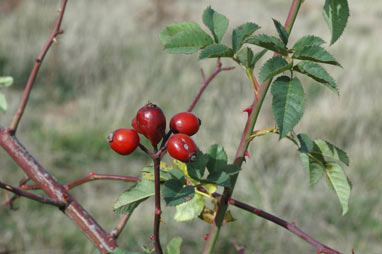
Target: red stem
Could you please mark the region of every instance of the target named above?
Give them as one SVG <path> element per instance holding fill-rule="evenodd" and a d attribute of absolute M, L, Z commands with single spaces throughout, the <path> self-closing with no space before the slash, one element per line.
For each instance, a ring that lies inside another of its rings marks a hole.
<path fill-rule="evenodd" d="M 123 176 L 118 175 L 102 174 L 96 174 L 92 172 L 90 172 L 89 176 L 84 177 L 80 179 L 76 180 L 71 183 L 67 184 L 64 184 L 64 185 L 68 191 L 69 190 L 79 185 L 83 184 L 87 182 L 98 180 L 116 180 L 130 182 L 136 182 L 140 180 L 140 178 L 139 177 Z"/>
<path fill-rule="evenodd" d="M 63 33 L 63 30 L 60 30 L 61 25 L 65 10 L 66 5 L 68 0 L 62 0 L 59 12 L 59 14 L 57 18 L 56 23 L 48 39 L 40 53 L 36 59 L 34 65 L 27 82 L 22 98 L 17 111 L 10 126 L 8 132 L 14 135 L 16 131 L 22 116 L 25 110 L 29 97 L 32 88 L 41 65 L 48 51 L 52 44 L 56 40 L 56 36 Z"/>
<path fill-rule="evenodd" d="M 304 232 L 293 223 L 290 223 L 276 216 L 266 212 L 234 199 L 230 199 L 228 204 L 230 204 L 247 211 L 265 219 L 274 223 L 288 230 L 298 236 L 305 241 L 309 243 L 317 249 L 317 253 L 336 254 L 341 254 L 341 253 L 321 243 L 309 235 Z M 215 193 L 214 192 L 214 196 L 219 197 L 222 195 Z"/>
<path fill-rule="evenodd" d="M 199 100 L 204 91 L 212 80 L 222 71 L 225 71 L 234 69 L 234 67 L 223 67 L 222 69 L 222 65 L 220 59 L 218 57 L 216 67 L 213 73 L 206 79 L 205 76 L 204 71 L 201 69 L 202 80 L 203 82 L 202 86 L 189 107 L 187 111 L 187 112 L 191 112 L 192 111 Z"/>
<path fill-rule="evenodd" d="M 160 226 L 161 216 L 162 210 L 161 212 L 160 193 L 160 159 L 158 156 L 157 158 L 153 157 L 154 167 L 155 192 L 155 207 L 154 220 L 153 241 L 155 248 L 157 254 L 161 254 L 163 253 L 159 238 L 160 232 Z"/>

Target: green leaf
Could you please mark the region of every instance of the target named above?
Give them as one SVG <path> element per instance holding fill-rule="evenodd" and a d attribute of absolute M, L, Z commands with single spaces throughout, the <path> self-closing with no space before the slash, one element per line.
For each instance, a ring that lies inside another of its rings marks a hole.
<path fill-rule="evenodd" d="M 247 43 L 256 45 L 270 50 L 278 53 L 287 57 L 288 53 L 287 49 L 281 40 L 276 37 L 267 35 L 265 34 L 258 34 L 260 35 L 256 35 L 248 37 L 244 42 Z"/>
<path fill-rule="evenodd" d="M 240 172 L 241 168 L 239 166 L 232 164 L 227 165 L 224 169 L 224 173 L 225 172 L 229 175 L 235 175 Z"/>
<path fill-rule="evenodd" d="M 321 178 L 323 174 L 324 170 L 321 164 L 316 161 L 317 160 L 312 159 L 309 155 L 302 152 L 300 153 L 300 157 L 303 167 L 308 171 L 309 179 L 309 184 L 312 185 L 316 184 Z"/>
<path fill-rule="evenodd" d="M 308 35 L 302 37 L 294 44 L 293 49 L 300 49 L 304 47 L 311 46 L 319 46 L 326 42 L 325 41 L 319 37 L 312 35 Z"/>
<path fill-rule="evenodd" d="M 140 252 L 131 252 L 118 247 L 116 248 L 111 252 L 109 253 L 114 254 L 143 254 Z"/>
<path fill-rule="evenodd" d="M 347 0 L 326 0 L 325 3 L 323 10 L 323 15 L 330 29 L 332 34 L 330 35 L 332 36 L 330 44 L 334 44 L 339 38 L 342 34 L 346 26 L 349 15 L 349 9 Z"/>
<path fill-rule="evenodd" d="M 191 22 L 179 22 L 171 25 L 165 28 L 160 34 L 160 38 L 164 46 L 165 50 L 169 53 L 179 53 L 190 54 L 195 52 L 202 48 L 213 43 L 212 39 L 207 33 L 202 30 L 198 24 Z"/>
<path fill-rule="evenodd" d="M 183 182 L 184 184 L 185 182 L 185 177 L 184 173 L 181 170 L 177 169 L 173 169 L 169 171 L 169 175 L 170 174 L 172 179 L 178 180 Z"/>
<path fill-rule="evenodd" d="M 220 44 L 213 44 L 208 46 L 200 52 L 199 59 L 211 58 L 224 57 L 233 57 L 233 50 L 224 45 Z"/>
<path fill-rule="evenodd" d="M 275 19 L 273 19 L 274 24 L 276 29 L 278 33 L 280 38 L 284 44 L 286 46 L 288 42 L 289 35 L 287 31 L 286 31 L 284 27 L 280 22 Z"/>
<path fill-rule="evenodd" d="M 226 172 L 222 171 L 214 171 L 208 175 L 207 180 L 209 182 L 216 183 L 217 185 L 230 188 L 231 186 L 231 182 L 230 177 Z"/>
<path fill-rule="evenodd" d="M 181 254 L 180 249 L 182 242 L 182 238 L 180 237 L 175 237 L 168 243 L 167 248 L 167 254 Z"/>
<path fill-rule="evenodd" d="M 310 60 L 310 61 L 323 63 L 335 65 L 342 67 L 341 66 L 331 54 L 321 47 L 317 46 L 307 46 L 305 47 L 296 49 L 292 57 L 293 58 L 303 60 Z"/>
<path fill-rule="evenodd" d="M 0 110 L 4 111 L 4 113 L 7 109 L 7 104 L 6 99 L 4 94 L 0 92 Z"/>
<path fill-rule="evenodd" d="M 223 15 L 219 13 L 214 10 L 209 6 L 204 12 L 203 15 L 203 23 L 209 28 L 212 33 L 214 37 L 215 42 L 218 43 L 222 40 L 222 38 L 228 27 L 228 23 L 229 23 L 228 19 Z"/>
<path fill-rule="evenodd" d="M 13 79 L 13 78 L 8 76 L 6 77 L 0 77 L 0 87 L 7 87 L 12 85 L 14 80 Z"/>
<path fill-rule="evenodd" d="M 260 72 L 260 82 L 264 82 L 266 80 L 270 79 L 275 76 L 285 71 L 290 69 L 292 67 L 292 63 L 288 63 L 283 57 L 279 56 L 276 56 L 271 58 L 265 63 Z"/>
<path fill-rule="evenodd" d="M 154 181 L 154 169 L 152 165 L 148 166 L 147 166 L 142 169 L 142 179 Z M 166 181 L 171 178 L 171 176 L 168 171 L 165 171 L 161 169 L 160 172 L 160 180 L 162 181 Z"/>
<path fill-rule="evenodd" d="M 171 179 L 171 180 L 166 181 L 163 185 L 162 191 L 163 197 L 168 207 L 169 206 L 175 206 L 185 202 L 193 197 L 195 192 L 193 186 L 184 186 L 185 182 L 180 180 Z"/>
<path fill-rule="evenodd" d="M 268 50 L 266 49 L 262 50 L 261 51 L 256 53 L 253 58 L 253 67 L 257 62 L 257 61 L 261 59 L 265 54 Z"/>
<path fill-rule="evenodd" d="M 219 145 L 215 144 L 211 146 L 210 147 L 207 154 L 208 156 L 208 160 L 207 167 L 209 172 L 211 173 L 215 171 L 220 171 L 224 169 L 226 167 L 227 163 L 227 155 L 223 147 Z"/>
<path fill-rule="evenodd" d="M 208 156 L 202 153 L 201 151 L 197 150 L 197 152 L 196 161 L 187 163 L 187 170 L 190 177 L 196 180 L 199 180 L 204 177 L 203 176 L 205 171 L 205 168 L 208 162 Z"/>
<path fill-rule="evenodd" d="M 235 53 L 240 49 L 244 42 L 247 37 L 251 35 L 257 30 L 261 27 L 254 23 L 249 22 L 244 24 L 243 24 L 233 30 L 232 37 L 232 43 L 233 49 Z"/>
<path fill-rule="evenodd" d="M 313 142 L 310 138 L 310 137 L 305 134 L 301 133 L 302 134 L 298 134 L 297 137 L 300 143 L 300 146 L 299 151 L 303 153 L 310 153 L 313 149 Z"/>
<path fill-rule="evenodd" d="M 344 151 L 337 147 L 324 140 L 320 139 L 316 139 L 314 142 L 315 146 L 313 153 L 316 152 L 317 154 L 317 150 L 325 157 L 331 160 L 340 161 L 346 165 L 349 166 L 349 160 L 347 155 Z"/>
<path fill-rule="evenodd" d="M 169 25 L 160 32 L 160 40 L 164 46 L 165 45 L 178 33 L 181 32 L 188 30 L 189 31 L 201 29 L 199 25 L 197 23 L 193 22 L 180 22 L 172 24 Z"/>
<path fill-rule="evenodd" d="M 293 80 L 286 76 L 282 76 L 273 82 L 271 92 L 273 96 L 272 104 L 272 108 L 273 114 L 280 132 L 280 138 L 285 137 L 289 131 L 291 131 L 298 122 L 302 116 L 304 111 L 305 97 L 304 91 L 298 78 L 294 77 Z"/>
<path fill-rule="evenodd" d="M 330 181 L 331 184 L 335 190 L 341 204 L 343 212 L 343 216 L 348 210 L 348 203 L 350 195 L 350 185 L 346 176 L 340 165 L 336 163 L 332 162 L 328 162 L 326 166 L 326 172 L 327 176 Z"/>
<path fill-rule="evenodd" d="M 251 49 L 247 47 L 240 49 L 236 56 L 236 57 L 240 64 L 247 68 L 253 68 L 254 66 L 254 57 L 253 53 Z"/>
<path fill-rule="evenodd" d="M 139 204 L 155 194 L 154 186 L 155 186 L 154 182 L 146 180 L 141 180 L 120 195 L 117 200 L 114 204 L 114 211 L 120 214 L 129 214 L 133 212 L 133 211 Z"/>
<path fill-rule="evenodd" d="M 193 219 L 199 216 L 203 209 L 204 205 L 204 196 L 200 194 L 196 193 L 192 199 L 188 201 L 176 206 L 176 213 L 174 217 L 175 221 L 188 221 Z"/>
<path fill-rule="evenodd" d="M 302 61 L 292 68 L 296 71 L 306 75 L 310 77 L 318 82 L 323 84 L 338 95 L 339 95 L 339 93 L 334 80 L 326 71 L 322 66 L 316 63 L 309 61 Z"/>

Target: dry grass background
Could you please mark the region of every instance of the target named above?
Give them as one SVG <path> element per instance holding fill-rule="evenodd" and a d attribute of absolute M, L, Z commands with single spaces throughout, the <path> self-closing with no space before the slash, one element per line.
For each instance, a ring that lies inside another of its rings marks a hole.
<path fill-rule="evenodd" d="M 186 109 L 201 83 L 199 68 L 203 67 L 208 74 L 214 67 L 214 60 L 197 61 L 197 56 L 169 55 L 162 50 L 158 36 L 164 26 L 175 21 L 192 20 L 200 23 L 203 10 L 209 5 L 230 18 L 230 26 L 225 40 L 229 41 L 232 29 L 244 22 L 253 21 L 261 25 L 263 31 L 274 33 L 271 17 L 284 21 L 291 1 L 208 0 L 203 1 L 161 0 L 162 7 L 155 0 L 69 1 L 63 24 L 65 32 L 49 53 L 43 65 L 17 136 L 38 160 L 63 183 L 85 176 L 91 170 L 100 173 L 139 175 L 140 169 L 149 162 L 140 151 L 125 159 L 109 150 L 105 135 L 116 128 L 130 126 L 131 118 L 138 108 L 149 100 L 161 106 L 168 118 L 177 112 Z M 274 136 L 260 138 L 250 146 L 251 159 L 244 165 L 234 197 L 296 223 L 313 236 L 344 253 L 350 253 L 353 247 L 357 254 L 382 254 L 382 175 L 381 171 L 382 91 L 381 80 L 382 54 L 380 28 L 382 21 L 382 1 L 360 1 L 350 1 L 351 15 L 347 29 L 342 37 L 330 50 L 343 65 L 344 69 L 328 66 L 328 70 L 337 81 L 342 96 L 338 97 L 316 83 L 306 79 L 303 84 L 308 97 L 305 115 L 296 129 L 315 138 L 324 138 L 345 149 L 351 159 L 351 166 L 345 170 L 353 183 L 349 212 L 343 217 L 335 194 L 325 186 L 324 180 L 314 187 L 308 186 L 306 173 L 300 164 L 295 148 L 289 143 Z M 16 84 L 5 92 L 10 105 L 7 113 L 0 113 L 0 124 L 6 126 L 10 123 L 35 58 L 49 34 L 57 14 L 58 1 L 18 1 L 0 0 L 0 75 L 13 75 Z M 16 201 L 18 211 L 10 211 L 4 206 L 0 206 L 0 253 L 97 253 L 93 247 L 76 227 L 57 210 L 23 199 Z M 195 111 L 204 123 L 195 139 L 202 151 L 213 143 L 223 144 L 232 160 L 246 117 L 240 111 L 249 105 L 251 89 L 240 68 L 220 74 L 206 91 Z M 216 253 L 235 253 L 231 240 L 247 247 L 246 253 L 315 253 L 310 246 L 285 230 L 232 207 L 236 222 L 225 226 L 221 234 Z M 114 199 L 129 185 L 121 183 L 95 182 L 74 189 L 73 194 L 108 231 L 120 218 L 111 210 Z M 202 237 L 208 232 L 208 226 L 197 219 L 188 223 L 175 223 L 172 219 L 174 208 L 165 208 L 161 237 L 163 244 L 178 234 L 184 238 L 182 253 L 200 253 L 203 245 Z M 137 209 L 119 241 L 120 246 L 139 251 L 139 245 L 150 245 L 149 236 L 152 230 L 152 201 L 147 201 Z M 321 16 L 322 1 L 314 0 L 304 2 L 291 37 L 291 42 L 305 34 L 316 34 L 329 41 L 330 34 Z M 24 175 L 5 152 L 0 150 L 0 180 L 15 184 Z M 256 129 L 273 125 L 269 96 Z M 20 2 L 14 9 L 6 9 L 4 3 Z M 0 191 L 0 200 L 4 200 L 4 193 Z"/>

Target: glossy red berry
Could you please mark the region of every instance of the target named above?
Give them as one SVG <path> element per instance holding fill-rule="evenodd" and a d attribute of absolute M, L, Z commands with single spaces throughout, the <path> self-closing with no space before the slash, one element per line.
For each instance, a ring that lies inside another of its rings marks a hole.
<path fill-rule="evenodd" d="M 107 138 L 109 142 L 110 147 L 116 152 L 122 155 L 127 155 L 133 152 L 138 146 L 140 142 L 139 136 L 135 130 L 131 129 L 125 129 L 121 128 L 114 131 L 114 132 L 109 134 Z"/>
<path fill-rule="evenodd" d="M 157 145 L 165 134 L 166 123 L 166 119 L 161 109 L 155 104 L 149 103 L 143 107 L 137 112 L 136 119 L 136 124 L 134 124 L 134 118 L 132 123 L 135 129 L 142 134 L 147 138 L 148 138 L 153 146 Z"/>
<path fill-rule="evenodd" d="M 173 116 L 171 120 L 170 121 L 170 129 L 175 133 L 182 133 L 187 135 L 190 136 L 194 135 L 199 129 L 200 125 L 201 122 L 199 118 L 194 115 L 193 113 L 187 112 L 182 112 Z"/>
<path fill-rule="evenodd" d="M 178 133 L 180 134 L 175 134 L 170 137 L 167 143 L 167 148 L 170 155 L 174 158 L 183 162 L 195 161 L 196 157 L 197 147 L 193 140 L 187 135 L 186 134 Z"/>
<path fill-rule="evenodd" d="M 138 128 L 137 122 L 137 118 L 135 116 L 134 119 L 132 121 L 132 126 L 137 132 L 142 134 L 141 130 Z"/>

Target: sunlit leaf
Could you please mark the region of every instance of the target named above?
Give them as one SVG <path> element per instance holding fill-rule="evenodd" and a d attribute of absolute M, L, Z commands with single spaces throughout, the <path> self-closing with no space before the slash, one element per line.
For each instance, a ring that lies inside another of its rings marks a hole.
<path fill-rule="evenodd" d="M 210 7 L 207 7 L 203 14 L 203 23 L 209 28 L 212 33 L 214 37 L 215 42 L 218 43 L 222 40 L 222 38 L 228 27 L 228 23 L 229 23 L 228 19 L 223 15 L 217 12 Z"/>

